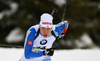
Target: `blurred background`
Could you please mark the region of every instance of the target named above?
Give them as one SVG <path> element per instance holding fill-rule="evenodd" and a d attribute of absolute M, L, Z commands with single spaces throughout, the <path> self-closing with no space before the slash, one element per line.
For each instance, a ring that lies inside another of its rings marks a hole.
<path fill-rule="evenodd" d="M 62 17 L 66 1 L 64 0 L 0 0 L 0 47 L 4 47 L 1 45 L 13 45 L 22 46 L 24 45 L 24 41 L 26 34 L 27 30 L 32 26 L 38 24 L 39 24 L 41 14 L 46 13 L 44 12 L 51 14 L 53 8 L 57 8 L 58 10 L 53 16 L 54 18 L 53 23 L 56 24 L 60 22 L 61 22 Z M 100 48 L 100 0 L 67 0 L 67 6 L 66 10 L 65 19 L 66 20 L 69 22 L 69 27 L 67 32 L 63 39 L 58 40 L 60 41 L 55 41 L 53 45 L 54 48 L 59 49 L 77 49 L 75 48 L 82 49 L 96 49 Z"/>

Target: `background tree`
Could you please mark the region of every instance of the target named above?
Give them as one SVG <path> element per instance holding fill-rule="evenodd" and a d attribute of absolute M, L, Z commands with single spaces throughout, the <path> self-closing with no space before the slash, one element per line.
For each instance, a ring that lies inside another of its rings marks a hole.
<path fill-rule="evenodd" d="M 0 44 L 7 44 L 9 43 L 5 41 L 5 37 L 10 33 L 10 31 L 17 27 L 21 28 L 22 29 L 24 34 L 25 34 L 28 29 L 29 28 L 34 25 L 39 23 L 40 19 L 40 15 L 45 12 L 51 13 L 52 11 L 52 6 L 57 8 L 58 10 L 58 12 L 53 15 L 54 19 L 54 24 L 56 24 L 60 22 L 61 20 L 64 8 L 64 4 L 63 6 L 57 6 L 59 5 L 55 4 L 55 0 L 0 0 L 0 14 L 4 14 L 0 16 L 1 17 L 0 20 Z M 100 32 L 99 34 L 100 28 L 99 29 L 100 23 L 99 25 L 100 21 L 100 9 L 99 4 L 100 6 L 100 1 L 98 0 L 68 0 L 66 13 L 65 18 L 66 19 L 69 21 L 69 28 L 66 34 L 64 39 L 61 39 L 61 40 L 57 42 L 57 40 L 54 44 L 54 47 L 59 48 L 76 48 L 74 47 L 75 45 L 75 40 L 78 39 L 85 33 L 90 34 L 88 35 L 92 38 L 93 42 L 99 46 L 100 44 Z M 17 6 L 17 9 L 13 12 L 11 12 L 12 10 L 11 6 Z M 14 44 L 23 45 L 24 40 L 23 38 L 22 42 L 16 43 L 12 43 Z M 71 41 L 71 46 L 68 46 L 68 41 Z M 63 44 L 62 41 L 66 42 L 66 44 Z M 14 3 L 14 5 L 10 5 L 13 3 Z"/>

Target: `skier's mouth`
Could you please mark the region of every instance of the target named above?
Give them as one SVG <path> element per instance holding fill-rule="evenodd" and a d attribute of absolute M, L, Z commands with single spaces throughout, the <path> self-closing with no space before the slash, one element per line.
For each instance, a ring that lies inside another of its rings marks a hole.
<path fill-rule="evenodd" d="M 47 37 L 47 35 L 42 35 L 45 37 Z"/>

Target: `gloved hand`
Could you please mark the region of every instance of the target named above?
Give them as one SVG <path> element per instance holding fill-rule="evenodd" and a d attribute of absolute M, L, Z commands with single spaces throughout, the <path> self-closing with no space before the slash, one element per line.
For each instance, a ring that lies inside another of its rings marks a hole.
<path fill-rule="evenodd" d="M 64 35 L 66 34 L 61 34 L 63 35 L 59 35 L 58 38 L 60 39 L 64 38 Z"/>
<path fill-rule="evenodd" d="M 43 50 L 43 54 L 49 56 L 53 56 L 54 52 L 54 49 L 52 48 L 48 49 L 47 48 L 44 52 Z"/>
<path fill-rule="evenodd" d="M 65 30 L 68 26 L 68 21 L 64 21 L 59 23 L 55 26 L 58 27 L 63 26 Z"/>

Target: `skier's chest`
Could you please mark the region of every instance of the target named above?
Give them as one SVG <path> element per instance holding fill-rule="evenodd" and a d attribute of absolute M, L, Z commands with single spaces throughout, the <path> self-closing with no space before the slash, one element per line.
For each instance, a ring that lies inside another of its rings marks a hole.
<path fill-rule="evenodd" d="M 50 36 L 46 38 L 45 39 L 42 35 L 38 34 L 40 35 L 34 40 L 33 47 L 44 47 L 44 46 L 48 48 L 50 48 L 55 40 L 55 37 L 54 36 Z"/>

